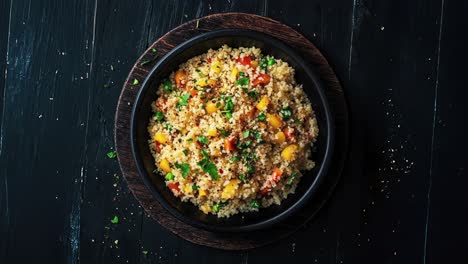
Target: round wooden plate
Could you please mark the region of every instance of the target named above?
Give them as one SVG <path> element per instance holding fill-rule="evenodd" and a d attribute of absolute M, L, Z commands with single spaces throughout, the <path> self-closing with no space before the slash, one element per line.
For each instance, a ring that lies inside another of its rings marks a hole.
<path fill-rule="evenodd" d="M 320 52 L 312 43 L 299 33 L 291 28 L 279 22 L 266 17 L 256 15 L 240 13 L 222 13 L 208 16 L 185 23 L 172 30 L 153 43 L 136 62 L 124 84 L 117 106 L 115 125 L 115 136 L 116 148 L 121 169 L 130 189 L 145 211 L 161 225 L 180 237 L 196 244 L 222 249 L 233 250 L 241 250 L 255 248 L 281 239 L 295 232 L 313 217 L 324 204 L 331 194 L 340 176 L 347 153 L 348 141 L 348 119 L 347 108 L 342 88 L 336 76 L 326 60 Z M 336 146 L 331 168 L 327 177 L 316 196 L 297 213 L 293 215 L 283 222 L 269 229 L 245 233 L 231 233 L 227 234 L 211 232 L 193 227 L 182 222 L 170 214 L 160 205 L 147 188 L 138 173 L 133 159 L 130 144 L 130 119 L 134 100 L 140 87 L 139 84 L 133 86 L 134 78 L 141 84 L 157 60 L 176 46 L 201 33 L 227 28 L 239 28 L 263 32 L 281 40 L 302 54 L 317 71 L 326 87 L 326 93 L 335 116 L 336 124 Z"/>

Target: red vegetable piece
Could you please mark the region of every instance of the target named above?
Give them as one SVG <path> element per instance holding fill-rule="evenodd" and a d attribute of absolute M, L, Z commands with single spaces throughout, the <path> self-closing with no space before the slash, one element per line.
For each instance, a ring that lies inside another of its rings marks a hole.
<path fill-rule="evenodd" d="M 174 193 L 174 195 L 178 196 L 180 194 L 179 183 L 177 182 L 169 182 L 171 183 L 167 183 L 169 184 L 167 185 L 170 190 Z"/>
<path fill-rule="evenodd" d="M 241 64 L 247 66 L 251 66 L 251 57 L 249 56 L 243 56 L 245 57 L 240 57 L 236 60 Z"/>
<path fill-rule="evenodd" d="M 254 85 L 252 86 L 262 85 L 262 86 L 266 85 L 270 82 L 271 78 L 269 75 L 265 74 L 260 74 L 259 76 L 254 79 L 252 83 Z"/>

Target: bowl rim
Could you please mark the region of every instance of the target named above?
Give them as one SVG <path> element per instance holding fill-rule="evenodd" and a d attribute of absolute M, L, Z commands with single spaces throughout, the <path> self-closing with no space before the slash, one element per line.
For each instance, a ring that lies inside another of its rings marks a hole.
<path fill-rule="evenodd" d="M 261 32 L 250 30 L 233 28 L 229 29 L 222 29 L 204 33 L 190 38 L 172 49 L 168 52 L 155 64 L 146 77 L 137 93 L 135 101 L 132 107 L 130 125 L 130 139 L 132 155 L 139 175 L 142 179 L 147 188 L 149 188 L 154 198 L 171 214 L 183 223 L 187 224 L 210 231 L 223 232 L 244 232 L 265 229 L 274 225 L 285 219 L 289 216 L 295 213 L 314 195 L 326 176 L 331 163 L 334 149 L 335 134 L 334 127 L 334 117 L 329 103 L 324 91 L 322 82 L 319 76 L 301 56 L 289 46 L 278 39 Z M 322 105 L 327 129 L 325 140 L 326 144 L 324 157 L 319 169 L 316 173 L 314 180 L 297 201 L 285 210 L 267 219 L 251 224 L 232 226 L 215 226 L 203 223 L 186 216 L 180 212 L 168 203 L 151 182 L 150 177 L 146 171 L 142 158 L 139 153 L 139 148 L 137 144 L 136 133 L 137 127 L 136 114 L 143 99 L 143 93 L 148 89 L 154 75 L 159 70 L 163 67 L 174 57 L 194 45 L 207 40 L 220 37 L 230 37 L 228 36 L 250 38 L 275 47 L 281 50 L 285 53 L 303 69 L 307 77 L 311 79 L 319 96 L 319 100 Z"/>

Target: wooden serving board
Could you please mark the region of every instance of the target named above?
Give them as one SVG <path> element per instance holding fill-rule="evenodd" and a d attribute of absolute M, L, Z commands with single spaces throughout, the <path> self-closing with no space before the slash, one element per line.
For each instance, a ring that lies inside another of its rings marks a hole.
<path fill-rule="evenodd" d="M 210 247 L 229 250 L 241 250 L 255 248 L 281 239 L 295 232 L 306 223 L 311 220 L 329 197 L 340 177 L 347 153 L 348 143 L 348 119 L 347 108 L 342 88 L 336 76 L 327 61 L 316 47 L 302 35 L 288 26 L 269 18 L 256 15 L 240 13 L 222 13 L 208 16 L 185 23 L 172 30 L 153 43 L 136 62 L 125 82 L 118 102 L 115 120 L 115 139 L 118 158 L 122 172 L 133 194 L 147 213 L 161 225 L 178 236 L 193 243 Z M 152 196 L 137 171 L 132 155 L 130 145 L 130 119 L 133 104 L 140 86 L 132 84 L 135 78 L 142 83 L 157 60 L 178 45 L 191 38 L 202 33 L 227 28 L 239 28 L 263 32 L 283 41 L 303 55 L 318 72 L 325 86 L 327 96 L 335 116 L 336 136 L 335 152 L 330 171 L 316 196 L 298 212 L 279 224 L 269 229 L 245 233 L 231 233 L 227 234 L 211 232 L 193 227 L 180 221 L 164 209 Z M 152 50 L 157 49 L 157 54 Z"/>

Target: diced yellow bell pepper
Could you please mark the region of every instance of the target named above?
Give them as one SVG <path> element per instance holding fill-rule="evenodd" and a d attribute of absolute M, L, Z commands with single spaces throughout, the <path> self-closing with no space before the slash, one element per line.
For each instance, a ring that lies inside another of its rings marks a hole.
<path fill-rule="evenodd" d="M 221 69 L 220 62 L 217 60 L 213 62 L 211 66 L 211 70 L 214 72 L 219 74 L 221 71 Z"/>
<path fill-rule="evenodd" d="M 218 132 L 216 128 L 212 128 L 208 129 L 208 133 L 207 131 L 208 136 L 214 137 L 218 135 Z"/>
<path fill-rule="evenodd" d="M 185 194 L 189 194 L 192 193 L 192 186 L 188 184 L 184 186 L 184 192 Z"/>
<path fill-rule="evenodd" d="M 283 151 L 281 153 L 282 158 L 283 158 L 288 161 L 293 161 L 291 160 L 295 159 L 295 155 L 298 148 L 298 146 L 294 144 L 292 144 L 283 149 Z"/>
<path fill-rule="evenodd" d="M 235 179 L 231 180 L 230 181 L 226 186 L 225 186 L 221 195 L 221 198 L 224 199 L 230 199 L 234 197 L 235 195 L 236 187 L 238 186 L 239 180 Z"/>
<path fill-rule="evenodd" d="M 286 138 L 285 134 L 281 131 L 277 133 L 276 132 L 275 138 L 275 142 L 279 144 L 283 143 L 284 142 Z"/>
<path fill-rule="evenodd" d="M 216 80 L 214 79 L 210 79 L 207 81 L 207 85 L 210 86 L 214 86 L 216 84 Z"/>
<path fill-rule="evenodd" d="M 165 144 L 167 142 L 167 138 L 163 133 L 159 132 L 157 132 L 154 137 L 154 139 L 158 142 L 162 144 Z"/>
<path fill-rule="evenodd" d="M 217 103 L 210 101 L 208 102 L 207 103 L 205 107 L 205 111 L 206 110 L 208 114 L 211 114 L 215 112 L 223 106 L 221 103 L 219 106 L 216 105 Z"/>
<path fill-rule="evenodd" d="M 198 189 L 198 192 L 199 196 L 198 194 L 199 197 L 206 196 L 207 195 L 206 191 L 202 189 Z"/>
<path fill-rule="evenodd" d="M 181 130 L 182 134 L 185 135 L 187 134 L 188 130 L 184 128 L 184 129 Z"/>
<path fill-rule="evenodd" d="M 237 68 L 238 67 L 234 67 L 231 72 L 230 76 L 231 80 L 235 80 L 236 79 L 239 72 Z"/>
<path fill-rule="evenodd" d="M 252 68 L 256 68 L 258 66 L 258 62 L 254 60 L 255 61 L 251 61 L 250 66 L 251 64 Z"/>
<path fill-rule="evenodd" d="M 208 84 L 207 80 L 204 78 L 200 79 L 199 78 L 196 82 L 196 85 L 203 87 L 207 86 Z"/>
<path fill-rule="evenodd" d="M 258 110 L 263 111 L 266 109 L 267 109 L 268 103 L 269 105 L 269 100 L 267 96 L 263 96 L 259 102 L 257 103 L 256 107 Z"/>
<path fill-rule="evenodd" d="M 267 120 L 270 125 L 274 128 L 280 128 L 283 124 L 283 123 L 280 117 L 276 114 L 267 114 Z"/>
<path fill-rule="evenodd" d="M 169 163 L 167 159 L 162 159 L 159 164 L 160 169 L 167 173 L 171 172 L 170 164 Z"/>
<path fill-rule="evenodd" d="M 200 209 L 206 214 L 207 214 L 211 212 L 212 210 L 210 206 L 206 204 L 202 205 L 201 204 Z"/>

